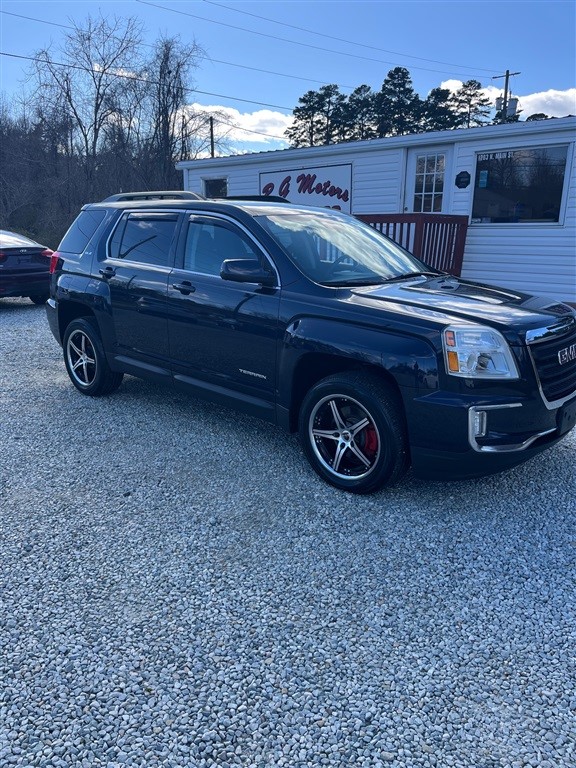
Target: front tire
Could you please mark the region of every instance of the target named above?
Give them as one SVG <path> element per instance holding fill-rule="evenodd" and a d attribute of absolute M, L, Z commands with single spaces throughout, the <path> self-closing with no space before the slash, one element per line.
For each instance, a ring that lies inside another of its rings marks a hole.
<path fill-rule="evenodd" d="M 70 323 L 67 328 L 63 340 L 64 360 L 69 377 L 76 388 L 85 395 L 98 396 L 110 394 L 120 386 L 124 375 L 111 370 L 106 359 L 100 336 L 95 323 L 91 318 L 78 318 Z"/>
<path fill-rule="evenodd" d="M 354 372 L 331 376 L 317 383 L 306 395 L 300 412 L 299 433 L 305 455 L 316 472 L 326 481 L 339 489 L 359 494 L 372 493 L 397 482 L 409 467 L 408 441 L 401 401 L 396 392 L 377 377 L 368 373 Z"/>

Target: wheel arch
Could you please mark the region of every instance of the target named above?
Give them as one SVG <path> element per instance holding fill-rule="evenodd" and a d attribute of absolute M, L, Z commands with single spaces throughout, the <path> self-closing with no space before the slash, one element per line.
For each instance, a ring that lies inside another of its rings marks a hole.
<path fill-rule="evenodd" d="M 60 340 L 62 344 L 66 329 L 73 320 L 83 317 L 89 317 L 95 321 L 99 327 L 96 315 L 92 308 L 84 303 L 75 301 L 58 302 L 58 325 Z"/>
<path fill-rule="evenodd" d="M 311 352 L 300 357 L 293 372 L 289 413 L 289 430 L 293 432 L 297 431 L 299 415 L 304 398 L 309 390 L 320 381 L 330 376 L 341 373 L 357 372 L 366 374 L 379 380 L 395 392 L 401 404 L 402 398 L 398 384 L 393 375 L 381 366 L 364 362 L 350 358 L 345 358 L 337 355 L 321 354 Z"/>
<path fill-rule="evenodd" d="M 303 317 L 294 320 L 288 325 L 279 362 L 278 409 L 280 423 L 290 431 L 296 431 L 301 406 L 308 390 L 322 379 L 335 374 L 353 371 L 364 372 L 384 383 L 399 401 L 405 418 L 409 400 L 415 391 L 423 395 L 438 388 L 438 365 L 437 354 L 428 338 L 408 333 L 394 332 L 383 328 L 325 318 Z"/>

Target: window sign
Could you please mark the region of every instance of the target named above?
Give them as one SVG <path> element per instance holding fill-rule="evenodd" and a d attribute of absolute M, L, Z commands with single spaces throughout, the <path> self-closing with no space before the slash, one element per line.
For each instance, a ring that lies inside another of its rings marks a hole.
<path fill-rule="evenodd" d="M 567 157 L 567 146 L 550 146 L 481 153 L 478 152 L 472 216 L 472 223 L 499 223 L 554 222 L 559 221 Z"/>
<path fill-rule="evenodd" d="M 280 171 L 260 174 L 260 194 L 266 196 L 272 195 L 282 197 L 291 202 L 296 203 L 337 209 L 349 213 L 351 212 L 351 199 L 352 165 L 329 166 Z"/>

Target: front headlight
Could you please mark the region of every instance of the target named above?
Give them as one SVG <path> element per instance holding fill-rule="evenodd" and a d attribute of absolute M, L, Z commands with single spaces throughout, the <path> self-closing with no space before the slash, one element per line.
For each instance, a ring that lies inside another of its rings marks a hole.
<path fill-rule="evenodd" d="M 490 328 L 478 325 L 469 326 L 450 326 L 443 331 L 443 344 L 446 369 L 449 374 L 460 377 L 488 379 L 515 379 L 519 378 L 518 370 L 508 344 L 500 333 Z"/>

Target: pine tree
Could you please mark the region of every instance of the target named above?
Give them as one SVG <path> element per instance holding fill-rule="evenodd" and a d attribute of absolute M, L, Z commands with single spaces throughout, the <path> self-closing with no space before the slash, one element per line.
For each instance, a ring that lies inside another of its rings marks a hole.
<path fill-rule="evenodd" d="M 297 147 L 316 146 L 334 143 L 341 136 L 343 127 L 343 113 L 346 101 L 346 97 L 340 92 L 336 84 L 322 86 L 318 91 L 309 91 L 299 99 L 299 105 L 293 110 L 294 121 L 291 127 L 287 129 L 286 135 L 292 146 Z"/>
<path fill-rule="evenodd" d="M 488 119 L 491 109 L 491 103 L 489 98 L 483 95 L 481 83 L 473 79 L 463 83 L 459 90 L 454 94 L 454 102 L 456 110 L 460 117 L 460 124 L 468 128 L 476 126 L 486 125 L 489 121 Z"/>
<path fill-rule="evenodd" d="M 357 87 L 349 96 L 344 106 L 343 112 L 344 130 L 344 140 L 362 140 L 376 137 L 375 94 L 368 85 L 363 84 Z"/>
<path fill-rule="evenodd" d="M 449 89 L 443 89 L 438 87 L 433 89 L 422 103 L 421 116 L 420 124 L 423 131 L 430 131 L 449 130 L 458 127 L 461 123 L 461 118 L 456 110 L 453 97 Z"/>
<path fill-rule="evenodd" d="M 414 90 L 409 71 L 403 67 L 396 67 L 388 72 L 380 91 L 376 96 L 375 102 L 376 110 L 377 132 L 378 137 L 407 134 L 417 132 L 421 107 L 421 100 Z"/>

